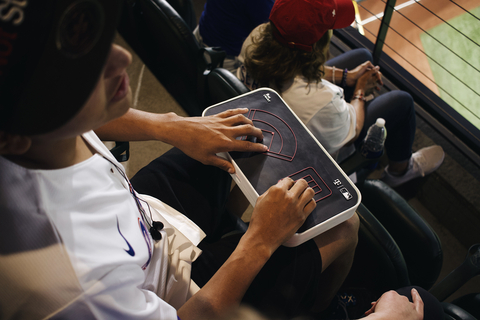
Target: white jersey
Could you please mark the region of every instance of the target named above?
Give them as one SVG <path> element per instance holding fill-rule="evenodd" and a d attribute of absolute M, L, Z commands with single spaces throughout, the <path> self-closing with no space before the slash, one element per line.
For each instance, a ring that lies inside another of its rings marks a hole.
<path fill-rule="evenodd" d="M 355 136 L 356 124 L 356 115 L 354 107 L 344 100 L 343 89 L 323 79 L 318 83 L 308 83 L 303 76 L 298 75 L 288 83 L 284 84 L 279 93 L 286 103 L 296 114 L 330 154 L 334 154 Z M 238 58 L 242 65 L 236 72 L 237 77 L 250 89 L 254 89 L 258 88 L 258 83 L 248 75 L 243 64 L 245 58 L 248 54 L 248 48 L 251 43 L 253 38 L 258 38 L 260 31 L 265 27 L 264 23 L 253 30 L 244 43 L 240 54 Z"/>
<path fill-rule="evenodd" d="M 2 217 L 0 233 L 0 308 L 5 318 L 37 319 L 48 317 L 58 318 L 99 319 L 133 318 L 138 319 L 177 319 L 176 310 L 199 288 L 190 282 L 191 264 L 201 252 L 195 245 L 204 237 L 203 232 L 192 222 L 172 208 L 151 197 L 140 197 L 140 202 L 147 214 L 164 223 L 165 227 L 162 231 L 162 240 L 155 242 L 152 238 L 133 197 L 123 168 L 113 157 L 92 131 L 82 136 L 98 153 L 86 160 L 73 166 L 56 170 L 32 170 L 23 168 L 0 156 L 0 210 Z"/>

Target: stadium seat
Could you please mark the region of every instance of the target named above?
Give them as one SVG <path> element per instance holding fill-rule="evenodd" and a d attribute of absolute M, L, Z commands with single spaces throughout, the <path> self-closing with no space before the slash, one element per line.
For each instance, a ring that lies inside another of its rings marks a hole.
<path fill-rule="evenodd" d="M 242 94 L 249 92 L 249 89 L 236 77 L 229 71 L 225 69 L 221 68 L 215 68 L 208 74 L 207 78 L 207 82 L 208 90 L 207 89 L 208 103 L 211 105 L 221 102 Z"/>
<path fill-rule="evenodd" d="M 444 302 L 447 298 L 473 277 L 480 274 L 480 244 L 473 245 L 469 250 L 464 262 L 442 280 L 437 282 L 443 263 L 443 252 L 439 238 L 427 222 L 399 195 L 392 189 L 381 181 L 375 180 L 365 180 L 357 185 L 362 194 L 362 204 L 368 207 L 378 224 L 369 224 L 369 229 L 383 228 L 393 239 L 383 246 L 369 244 L 369 249 L 380 252 L 370 253 L 365 248 L 364 231 L 360 230 L 359 237 L 359 246 L 355 259 L 365 260 L 364 254 L 381 256 L 383 249 L 388 256 L 393 247 L 394 252 L 400 251 L 406 269 L 400 274 L 407 274 L 408 280 L 403 282 L 419 286 L 429 291 L 443 304 L 446 320 L 471 320 L 480 319 L 480 293 L 474 293 L 463 296 L 451 302 Z M 368 283 L 376 281 L 377 273 L 381 275 L 381 280 L 389 275 L 383 275 L 384 270 L 396 279 L 399 273 L 382 259 L 374 258 L 373 271 L 365 273 L 363 271 L 373 266 L 362 267 L 359 271 L 357 266 L 359 262 L 355 261 L 352 270 L 353 278 L 364 276 L 372 278 L 364 279 L 362 285 L 368 287 Z M 358 212 L 362 222 L 368 218 L 363 212 L 364 208 L 360 207 Z M 402 263 L 397 263 L 396 266 L 402 267 Z M 378 284 L 372 288 L 378 290 Z M 383 266 L 374 266 L 378 263 Z M 395 289 L 393 286 L 386 289 Z"/>
<path fill-rule="evenodd" d="M 408 274 L 407 266 L 401 250 L 395 240 L 379 221 L 375 217 L 362 203 L 356 210 L 360 220 L 360 224 L 357 247 L 352 268 L 345 282 L 344 287 L 366 288 L 375 296 L 379 297 L 383 292 L 396 289 L 410 285 L 410 280 Z"/>
<path fill-rule="evenodd" d="M 199 116 L 208 104 L 206 97 L 206 75 L 214 68 L 221 65 L 225 56 L 225 52 L 212 48 L 201 48 L 184 20 L 172 7 L 166 0 L 134 0 L 125 1 L 122 16 L 118 28 L 119 32 L 159 81 L 186 112 L 192 116 Z"/>
<path fill-rule="evenodd" d="M 475 244 L 470 247 L 463 263 L 459 266 L 443 279 L 433 286 L 430 291 L 436 298 L 443 302 L 447 298 L 472 278 L 480 274 L 480 244 Z M 448 319 L 461 320 L 480 319 L 480 292 L 468 294 L 456 299 L 450 303 L 442 302 L 447 320 Z"/>
<path fill-rule="evenodd" d="M 197 24 L 195 11 L 193 5 L 192 0 L 166 0 L 178 14 L 182 17 L 186 24 L 192 32 L 195 29 Z"/>
<path fill-rule="evenodd" d="M 395 191 L 383 182 L 379 180 L 366 180 L 357 184 L 357 186 L 362 194 L 362 202 L 389 232 L 397 243 L 405 258 L 411 283 L 419 286 L 427 290 L 429 290 L 438 278 L 443 264 L 443 253 L 440 241 L 437 235 L 427 222 Z"/>

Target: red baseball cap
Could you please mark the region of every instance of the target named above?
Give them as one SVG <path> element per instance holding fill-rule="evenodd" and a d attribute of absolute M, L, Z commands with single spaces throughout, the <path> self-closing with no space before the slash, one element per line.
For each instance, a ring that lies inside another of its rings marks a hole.
<path fill-rule="evenodd" d="M 316 42 L 330 29 L 339 29 L 347 27 L 354 21 L 355 15 L 355 10 L 352 0 L 276 0 L 269 17 L 270 21 L 274 24 L 278 31 L 274 33 L 275 38 L 283 45 L 292 48 L 297 48 L 308 52 L 312 51 L 313 45 Z"/>

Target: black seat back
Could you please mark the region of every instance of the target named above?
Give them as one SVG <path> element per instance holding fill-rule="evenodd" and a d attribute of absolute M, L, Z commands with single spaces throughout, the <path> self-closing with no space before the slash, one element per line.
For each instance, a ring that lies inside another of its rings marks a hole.
<path fill-rule="evenodd" d="M 196 16 L 192 0 L 167 0 L 168 2 L 177 13 L 182 17 L 186 24 L 190 29 L 192 32 L 196 27 L 197 23 L 196 20 Z"/>
<path fill-rule="evenodd" d="M 208 95 L 208 104 L 212 105 L 229 99 L 242 94 L 249 92 L 249 89 L 236 77 L 229 71 L 225 69 L 221 68 L 216 68 L 209 72 L 207 77 Z"/>
<path fill-rule="evenodd" d="M 211 67 L 204 56 L 205 49 L 200 48 L 192 32 L 183 19 L 166 0 L 132 0 L 125 3 L 118 30 L 122 36 L 172 96 L 189 115 L 200 115 L 206 104 L 205 99 L 205 79 L 204 74 Z"/>
<path fill-rule="evenodd" d="M 410 284 L 407 268 L 402 252 L 393 238 L 383 226 L 362 203 L 357 210 L 360 221 L 359 238 L 352 267 L 350 272 L 344 284 L 345 287 L 355 287 L 366 288 L 376 296 L 380 297 L 383 292 L 411 285 Z"/>

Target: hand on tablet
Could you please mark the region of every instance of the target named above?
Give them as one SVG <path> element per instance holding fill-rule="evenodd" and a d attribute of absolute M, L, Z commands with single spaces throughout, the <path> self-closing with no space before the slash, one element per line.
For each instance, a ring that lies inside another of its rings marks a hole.
<path fill-rule="evenodd" d="M 291 178 L 287 177 L 278 182 L 277 184 L 271 187 L 262 195 L 258 199 L 253 212 L 249 227 L 249 231 L 258 233 L 258 237 L 262 238 L 264 243 L 270 246 L 274 250 L 283 243 L 291 238 L 304 222 L 307 217 L 316 207 L 316 203 L 313 198 L 315 193 L 305 180 L 301 179 L 295 182 Z"/>

